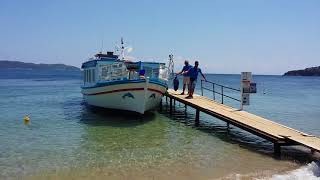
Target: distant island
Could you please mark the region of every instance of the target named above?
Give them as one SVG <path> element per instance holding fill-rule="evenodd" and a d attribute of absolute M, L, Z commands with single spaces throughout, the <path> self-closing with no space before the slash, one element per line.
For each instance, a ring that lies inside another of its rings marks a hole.
<path fill-rule="evenodd" d="M 61 64 L 43 64 L 27 63 L 18 61 L 14 61 L 0 60 L 0 69 L 4 69 L 11 70 L 9 69 L 16 70 L 18 69 L 23 70 L 45 70 L 62 71 L 80 71 L 80 69 L 74 66 L 67 65 Z"/>
<path fill-rule="evenodd" d="M 301 70 L 295 70 L 289 71 L 284 74 L 284 76 L 320 76 L 320 66 L 316 67 L 312 67 Z"/>

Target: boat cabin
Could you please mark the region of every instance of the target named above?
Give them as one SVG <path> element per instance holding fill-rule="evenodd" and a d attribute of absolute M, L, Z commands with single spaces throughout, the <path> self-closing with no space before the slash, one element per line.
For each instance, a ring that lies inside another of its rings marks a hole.
<path fill-rule="evenodd" d="M 101 83 L 110 81 L 129 80 L 144 78 L 167 80 L 167 71 L 164 63 L 152 62 L 132 62 L 120 60 L 117 55 L 114 55 L 113 52 L 107 52 L 107 54 L 99 53 L 92 58 L 88 61 L 82 64 L 83 74 L 84 86 L 93 86 L 98 83 Z"/>

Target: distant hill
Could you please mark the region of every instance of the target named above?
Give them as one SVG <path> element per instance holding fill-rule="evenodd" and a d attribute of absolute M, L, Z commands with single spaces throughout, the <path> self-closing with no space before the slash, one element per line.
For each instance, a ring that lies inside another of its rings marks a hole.
<path fill-rule="evenodd" d="M 284 74 L 284 76 L 320 76 L 320 66 L 316 67 L 313 67 L 307 68 L 303 70 L 295 70 L 289 71 Z"/>
<path fill-rule="evenodd" d="M 80 69 L 74 66 L 67 65 L 61 64 L 43 64 L 27 63 L 18 61 L 14 61 L 0 60 L 0 69 L 4 69 L 11 70 L 9 69 L 15 70 L 19 69 L 32 70 L 45 70 L 62 71 L 80 71 Z"/>

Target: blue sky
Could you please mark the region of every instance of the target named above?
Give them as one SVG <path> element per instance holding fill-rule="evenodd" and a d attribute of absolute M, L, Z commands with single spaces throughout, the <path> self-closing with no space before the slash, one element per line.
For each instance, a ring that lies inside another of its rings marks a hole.
<path fill-rule="evenodd" d="M 122 37 L 134 50 L 128 55 L 141 59 L 152 59 L 165 62 L 169 53 L 174 54 L 177 66 L 181 65 L 184 59 L 189 59 L 192 63 L 195 59 L 200 61 L 200 66 L 206 73 L 239 73 L 243 71 L 251 71 L 256 74 L 281 74 L 288 70 L 320 65 L 320 0 L 232 0 L 185 1 L 163 0 L 154 1 L 148 0 L 122 1 L 68 0 L 38 0 L 19 1 L 13 0 L 0 0 L 0 59 L 17 60 L 39 63 L 63 63 L 78 66 L 88 58 L 101 49 L 102 38 L 105 50 L 112 50 Z"/>

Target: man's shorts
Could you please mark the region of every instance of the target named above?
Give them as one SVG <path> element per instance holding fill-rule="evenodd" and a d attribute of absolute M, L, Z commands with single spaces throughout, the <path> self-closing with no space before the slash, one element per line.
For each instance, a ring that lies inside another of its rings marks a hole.
<path fill-rule="evenodd" d="M 190 81 L 190 88 L 194 90 L 196 86 L 197 80 L 193 78 L 191 78 Z"/>
<path fill-rule="evenodd" d="M 184 78 L 183 76 L 183 86 L 184 84 L 189 85 L 190 83 L 190 77 L 185 76 Z"/>

